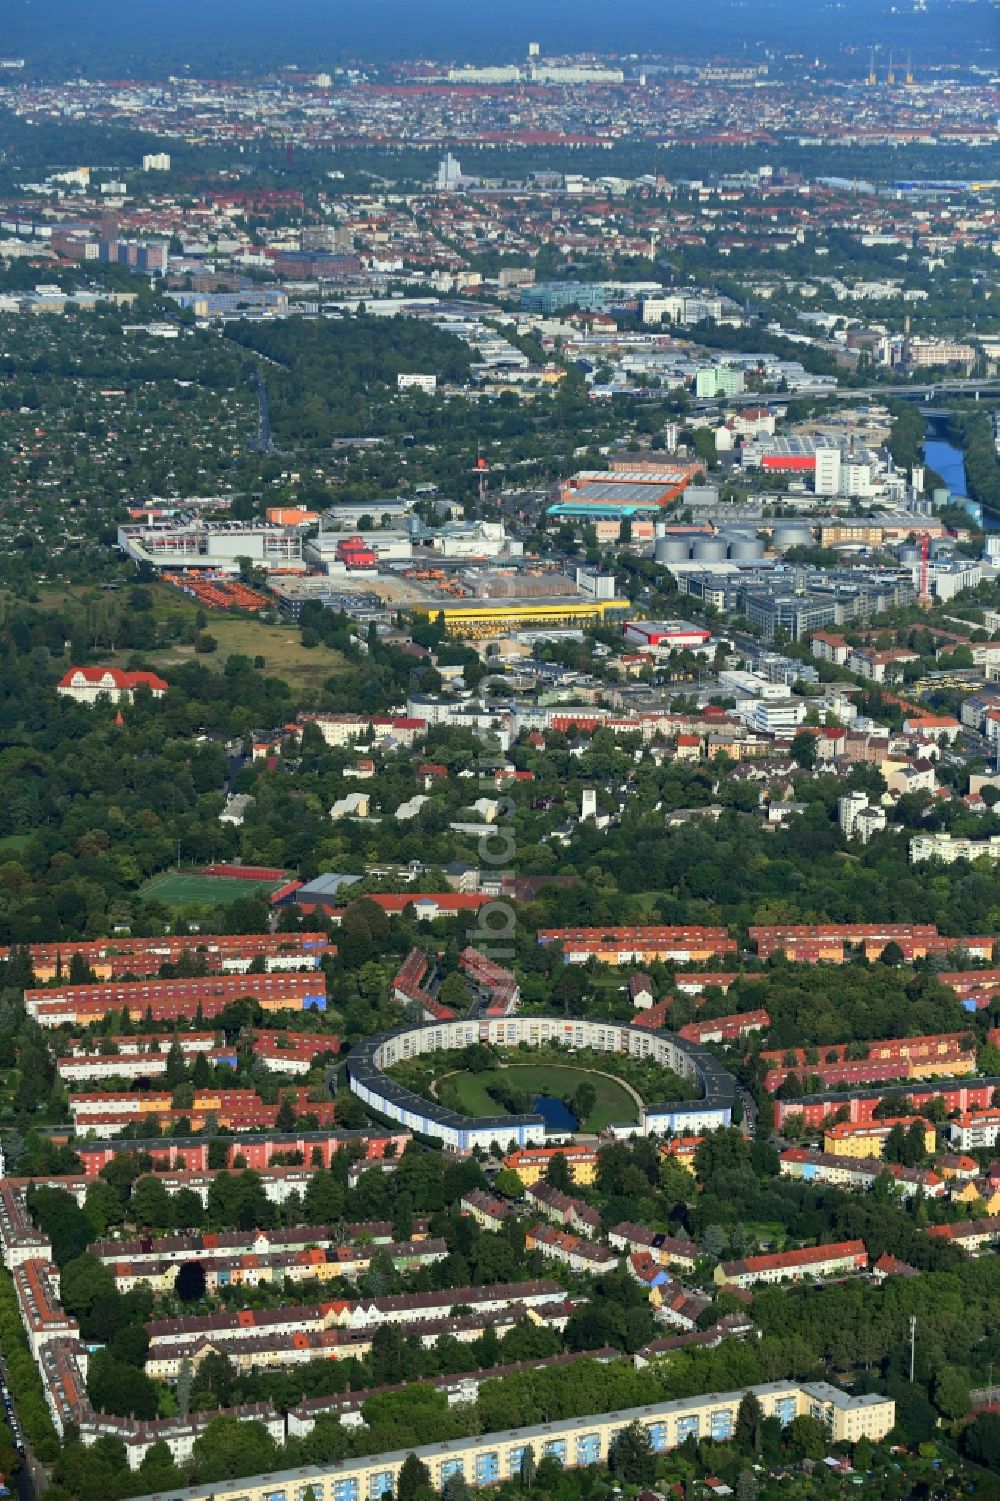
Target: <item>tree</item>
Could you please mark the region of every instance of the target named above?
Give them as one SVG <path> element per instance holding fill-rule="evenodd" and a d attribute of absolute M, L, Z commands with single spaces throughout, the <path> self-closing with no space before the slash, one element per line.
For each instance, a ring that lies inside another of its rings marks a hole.
<path fill-rule="evenodd" d="M 881 964 L 894 968 L 905 962 L 905 953 L 899 944 L 894 941 L 889 941 L 883 948 L 879 956 Z"/>
<path fill-rule="evenodd" d="M 865 1435 L 861 1435 L 854 1445 L 852 1457 L 854 1468 L 864 1474 L 870 1469 L 872 1464 L 873 1448 L 872 1441 Z"/>
<path fill-rule="evenodd" d="M 815 768 L 817 751 L 817 737 L 808 730 L 799 730 L 793 738 L 791 745 L 791 757 L 803 770 L 811 771 Z"/>
<path fill-rule="evenodd" d="M 471 1494 L 470 1486 L 463 1472 L 455 1469 L 447 1478 L 442 1490 L 443 1501 L 467 1501 Z"/>
<path fill-rule="evenodd" d="M 295 1130 L 296 1122 L 295 1110 L 289 1097 L 283 1096 L 277 1112 L 275 1128 L 278 1133 L 290 1133 Z"/>
<path fill-rule="evenodd" d="M 702 1234 L 702 1246 L 706 1254 L 716 1260 L 720 1260 L 729 1247 L 729 1238 L 723 1227 L 714 1223 L 709 1223 Z"/>
<path fill-rule="evenodd" d="M 214 1170 L 224 1169 L 228 1166 L 229 1158 L 229 1142 L 223 1138 L 214 1138 L 208 1142 L 208 1168 Z"/>
<path fill-rule="evenodd" d="M 523 1197 L 524 1191 L 524 1183 L 517 1171 L 511 1168 L 503 1168 L 495 1175 L 494 1186 L 498 1193 L 512 1199 L 519 1199 Z"/>
<path fill-rule="evenodd" d="M 650 1485 L 655 1478 L 656 1465 L 650 1437 L 647 1428 L 636 1420 L 625 1427 L 614 1439 L 609 1449 L 609 1469 L 619 1479 L 635 1485 Z"/>
<path fill-rule="evenodd" d="M 537 1474 L 537 1463 L 534 1448 L 530 1444 L 525 1446 L 522 1453 L 520 1469 L 520 1481 L 521 1487 L 525 1492 L 530 1491 Z"/>
<path fill-rule="evenodd" d="M 160 1494 L 185 1484 L 185 1479 L 174 1463 L 167 1443 L 163 1440 L 158 1440 L 146 1451 L 138 1471 L 144 1486 L 152 1493 Z"/>
<path fill-rule="evenodd" d="M 60 1266 L 84 1253 L 94 1234 L 89 1218 L 70 1195 L 61 1189 L 41 1188 L 29 1193 L 29 1206 L 37 1224 L 49 1238 L 53 1248 L 53 1259 Z"/>
<path fill-rule="evenodd" d="M 192 1259 L 181 1264 L 177 1272 L 174 1285 L 174 1291 L 181 1302 L 195 1302 L 204 1298 L 206 1290 L 206 1274 L 203 1264 L 198 1259 Z"/>
<path fill-rule="evenodd" d="M 88 1365 L 87 1386 L 93 1407 L 98 1411 L 149 1420 L 156 1417 L 158 1409 L 157 1389 L 150 1379 L 133 1365 L 119 1362 L 106 1350 L 99 1350 L 91 1358 Z"/>
<path fill-rule="evenodd" d="M 989 1043 L 983 1045 L 978 1054 L 977 1071 L 981 1077 L 997 1077 L 1000 1073 L 1000 1048 L 994 1044 Z"/>
<path fill-rule="evenodd" d="M 99 1178 L 88 1185 L 84 1206 L 85 1212 L 92 1224 L 95 1234 L 99 1237 L 103 1237 L 111 1225 L 120 1224 L 124 1217 L 124 1204 L 121 1196 L 113 1186 Z"/>
<path fill-rule="evenodd" d="M 175 1038 L 172 1042 L 168 1051 L 165 1071 L 163 1076 L 165 1087 L 172 1091 L 187 1080 L 187 1072 L 183 1053 L 179 1041 Z"/>
<path fill-rule="evenodd" d="M 440 987 L 438 998 L 442 1003 L 458 1013 L 463 1013 L 467 1011 L 471 1002 L 471 996 L 468 983 L 464 975 L 456 971 L 445 978 Z"/>
<path fill-rule="evenodd" d="M 798 1458 L 818 1460 L 823 1458 L 827 1450 L 829 1439 L 821 1421 L 808 1414 L 800 1414 L 789 1424 L 786 1433 L 788 1443 L 791 1450 Z"/>
<path fill-rule="evenodd" d="M 761 1403 L 753 1392 L 746 1392 L 739 1404 L 734 1433 L 734 1442 L 745 1454 L 759 1454 L 762 1446 L 764 1413 Z"/>
<path fill-rule="evenodd" d="M 549 1161 L 546 1168 L 545 1180 L 548 1185 L 565 1192 L 571 1192 L 573 1185 L 570 1169 L 565 1158 L 561 1153 L 555 1153 Z"/>
<path fill-rule="evenodd" d="M 278 1448 L 262 1423 L 241 1421 L 231 1417 L 221 1415 L 212 1421 L 195 1442 L 193 1448 L 194 1465 L 202 1483 L 234 1478 L 244 1474 L 267 1473 L 272 1470 Z"/>
<path fill-rule="evenodd" d="M 597 1102 L 597 1091 L 590 1079 L 585 1079 L 578 1087 L 573 1097 L 571 1107 L 573 1113 L 581 1125 L 588 1119 Z"/>
<path fill-rule="evenodd" d="M 913 1122 L 907 1130 L 903 1147 L 902 1164 L 909 1166 L 916 1166 L 923 1162 L 925 1155 L 925 1126 L 919 1122 Z"/>
<path fill-rule="evenodd" d="M 906 1129 L 902 1123 L 896 1121 L 887 1134 L 883 1148 L 883 1155 L 886 1162 L 903 1163 L 907 1142 L 907 1134 Z"/>
<path fill-rule="evenodd" d="M 1000 1414 L 993 1412 L 982 1412 L 965 1429 L 962 1436 L 962 1447 L 967 1456 L 974 1461 L 994 1470 L 1000 1467 Z"/>
<path fill-rule="evenodd" d="M 326 1224 L 340 1219 L 344 1214 L 346 1203 L 346 1194 L 343 1186 L 329 1171 L 322 1169 L 311 1175 L 304 1194 L 304 1210 L 309 1224 Z"/>
<path fill-rule="evenodd" d="M 952 1364 L 942 1366 L 935 1377 L 933 1385 L 933 1401 L 943 1416 L 954 1421 L 966 1415 L 971 1407 L 970 1388 L 969 1383 L 962 1371 Z"/>
<path fill-rule="evenodd" d="M 431 1477 L 427 1466 L 411 1452 L 407 1456 L 402 1465 L 398 1476 L 396 1490 L 396 1501 L 414 1501 L 418 1491 L 431 1486 Z"/>
<path fill-rule="evenodd" d="M 181 1359 L 176 1386 L 176 1392 L 179 1414 L 182 1419 L 189 1415 L 190 1409 L 192 1382 L 192 1368 L 190 1359 L 186 1356 Z"/>
<path fill-rule="evenodd" d="M 752 1471 L 748 1469 L 742 1469 L 739 1474 L 736 1489 L 737 1501 L 757 1501 L 759 1490 L 759 1484 Z"/>
<path fill-rule="evenodd" d="M 696 1185 L 694 1177 L 688 1169 L 673 1155 L 661 1159 L 658 1169 L 660 1188 L 671 1204 L 693 1202 L 696 1194 Z"/>
<path fill-rule="evenodd" d="M 115 1275 L 93 1254 L 86 1253 L 63 1265 L 60 1275 L 60 1298 L 66 1310 L 81 1319 L 86 1319 L 98 1298 L 116 1293 Z"/>
<path fill-rule="evenodd" d="M 140 1178 L 134 1186 L 130 1203 L 130 1215 L 137 1225 L 146 1228 L 169 1226 L 172 1218 L 169 1194 L 161 1180 L 153 1175 L 147 1175 Z"/>

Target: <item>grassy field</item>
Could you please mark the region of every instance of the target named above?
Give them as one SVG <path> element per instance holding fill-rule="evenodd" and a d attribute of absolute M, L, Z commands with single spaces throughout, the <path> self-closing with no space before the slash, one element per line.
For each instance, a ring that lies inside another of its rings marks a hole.
<path fill-rule="evenodd" d="M 218 649 L 212 654 L 196 654 L 192 646 L 176 645 L 162 652 L 149 653 L 150 660 L 168 673 L 170 666 L 193 660 L 221 672 L 229 655 L 245 655 L 251 658 L 264 657 L 266 674 L 286 680 L 293 689 L 318 691 L 327 679 L 344 671 L 346 664 L 342 654 L 320 645 L 312 649 L 302 647 L 299 630 L 296 626 L 270 625 L 250 617 L 209 613 L 205 631 L 218 642 Z"/>
<path fill-rule="evenodd" d="M 637 1120 L 637 1108 L 631 1096 L 614 1080 L 579 1068 L 545 1064 L 517 1064 L 509 1067 L 476 1073 L 464 1072 L 451 1075 L 448 1082 L 456 1089 L 463 1111 L 473 1117 L 496 1116 L 503 1108 L 486 1092 L 489 1083 L 501 1081 L 534 1095 L 571 1096 L 587 1077 L 597 1093 L 595 1108 L 580 1125 L 582 1131 L 594 1132 L 611 1123 L 633 1122 Z"/>
<path fill-rule="evenodd" d="M 22 852 L 31 844 L 34 836 L 30 834 L 11 834 L 0 839 L 0 856 L 13 857 Z"/>
<path fill-rule="evenodd" d="M 269 893 L 285 882 L 255 881 L 238 878 L 193 875 L 180 872 L 166 872 L 155 877 L 142 888 L 141 895 L 172 907 L 200 906 L 209 907 L 232 902 L 244 897 Z"/>
<path fill-rule="evenodd" d="M 302 647 L 299 627 L 291 625 L 270 625 L 252 616 L 206 610 L 205 632 L 218 642 L 217 651 L 209 654 L 196 654 L 192 646 L 176 644 L 162 651 L 148 653 L 149 659 L 166 672 L 173 665 L 193 660 L 220 672 L 230 654 L 264 658 L 266 674 L 284 679 L 292 688 L 316 692 L 328 678 L 344 671 L 347 665 L 342 654 L 320 645 L 313 649 Z M 149 585 L 154 603 L 154 612 L 159 620 L 173 619 L 191 624 L 200 607 L 191 599 L 166 583 Z"/>

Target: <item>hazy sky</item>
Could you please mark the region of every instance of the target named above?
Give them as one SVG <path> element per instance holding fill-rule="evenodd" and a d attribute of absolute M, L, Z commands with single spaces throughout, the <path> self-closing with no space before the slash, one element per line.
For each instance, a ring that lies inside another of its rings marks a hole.
<path fill-rule="evenodd" d="M 350 59 L 424 56 L 505 59 L 522 55 L 529 39 L 550 51 L 587 49 L 705 54 L 771 46 L 835 58 L 851 42 L 864 52 L 872 41 L 912 50 L 915 58 L 944 60 L 981 59 L 1000 50 L 1000 12 L 986 0 L 926 0 L 927 11 L 916 12 L 912 0 L 686 0 L 439 0 L 178 0 L 0 0 L 0 51 L 24 53 L 34 66 L 155 70 L 183 59 L 195 71 L 226 70 L 286 62 L 317 66 Z"/>

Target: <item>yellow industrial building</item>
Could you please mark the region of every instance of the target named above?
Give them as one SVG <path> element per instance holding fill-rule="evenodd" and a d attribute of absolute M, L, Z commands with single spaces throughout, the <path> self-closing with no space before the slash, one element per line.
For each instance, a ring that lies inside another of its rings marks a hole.
<path fill-rule="evenodd" d="M 627 615 L 633 608 L 629 601 L 617 598 L 586 600 L 568 598 L 556 600 L 514 600 L 502 603 L 456 604 L 442 602 L 439 611 L 430 605 L 419 606 L 413 613 L 442 618 L 448 634 L 475 640 L 505 635 L 513 631 L 548 625 L 555 627 L 580 627 Z"/>
<path fill-rule="evenodd" d="M 459 1473 L 473 1486 L 484 1486 L 519 1476 L 524 1452 L 530 1445 L 537 1460 L 552 1455 L 568 1468 L 605 1463 L 615 1434 L 635 1420 L 648 1430 L 654 1452 L 668 1452 L 689 1437 L 724 1440 L 734 1433 L 739 1403 L 748 1390 L 759 1399 L 766 1417 L 775 1416 L 784 1427 L 803 1414 L 813 1416 L 825 1425 L 831 1442 L 855 1443 L 863 1435 L 874 1441 L 884 1438 L 895 1424 L 895 1401 L 876 1394 L 852 1396 L 826 1383 L 775 1382 L 720 1394 L 708 1394 L 625 1411 L 563 1420 L 501 1433 L 482 1435 L 424 1446 L 413 1451 L 429 1469 L 431 1485 L 440 1490 L 451 1475 Z M 304 1501 L 310 1492 L 315 1501 L 377 1501 L 387 1492 L 393 1492 L 408 1451 L 401 1450 L 320 1467 L 309 1467 L 241 1480 L 222 1481 L 171 1492 L 171 1501 Z"/>

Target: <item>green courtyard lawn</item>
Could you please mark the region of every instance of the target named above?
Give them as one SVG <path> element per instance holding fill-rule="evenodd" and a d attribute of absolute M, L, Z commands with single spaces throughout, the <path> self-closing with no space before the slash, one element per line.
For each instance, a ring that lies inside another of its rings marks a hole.
<path fill-rule="evenodd" d="M 586 1077 L 593 1086 L 597 1096 L 594 1108 L 578 1128 L 583 1131 L 593 1133 L 612 1123 L 630 1123 L 638 1120 L 637 1106 L 630 1094 L 616 1081 L 584 1068 L 543 1063 L 517 1063 L 505 1068 L 492 1069 L 477 1073 L 463 1071 L 448 1076 L 448 1082 L 456 1092 L 464 1113 L 474 1117 L 489 1117 L 504 1113 L 501 1105 L 488 1094 L 488 1084 L 501 1082 L 534 1095 L 546 1095 L 561 1098 L 572 1097 Z"/>

